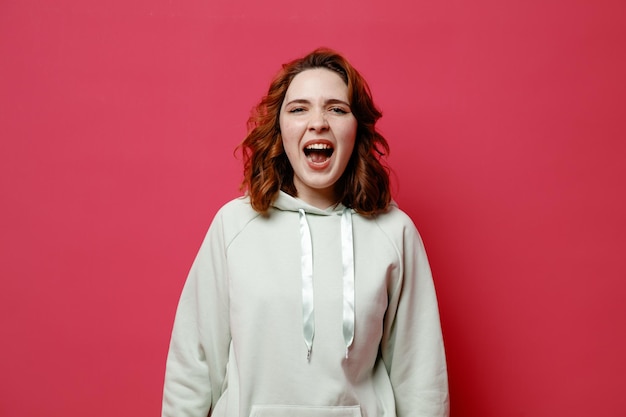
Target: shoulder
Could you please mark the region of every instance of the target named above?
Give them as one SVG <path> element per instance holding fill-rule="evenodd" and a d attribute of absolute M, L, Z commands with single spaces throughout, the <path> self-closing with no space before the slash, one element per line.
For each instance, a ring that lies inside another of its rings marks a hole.
<path fill-rule="evenodd" d="M 410 216 L 402 210 L 395 203 L 391 203 L 387 210 L 378 214 L 373 217 L 374 221 L 382 228 L 386 230 L 400 232 L 407 230 L 417 231 L 414 223 Z"/>
<path fill-rule="evenodd" d="M 220 217 L 226 219 L 234 219 L 251 218 L 255 217 L 259 215 L 251 206 L 249 198 L 246 196 L 242 196 L 233 199 L 223 205 L 218 211 L 216 217 Z"/>
<path fill-rule="evenodd" d="M 234 199 L 228 202 L 221 207 L 216 214 L 211 226 L 213 228 L 218 228 L 222 230 L 223 236 L 226 242 L 230 241 L 236 236 L 252 221 L 261 215 L 253 209 L 247 196 L 243 196 Z"/>
<path fill-rule="evenodd" d="M 392 203 L 387 210 L 372 217 L 372 220 L 395 246 L 400 248 L 409 246 L 410 247 L 419 246 L 423 245 L 421 237 L 411 217 L 394 203 Z"/>

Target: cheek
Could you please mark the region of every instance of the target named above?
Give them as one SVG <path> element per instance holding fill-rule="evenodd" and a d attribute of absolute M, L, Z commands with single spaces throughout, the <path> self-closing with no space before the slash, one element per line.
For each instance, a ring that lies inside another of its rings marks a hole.
<path fill-rule="evenodd" d="M 288 126 L 284 127 L 281 124 L 281 137 L 283 148 L 288 158 L 290 159 L 299 152 L 299 147 L 297 138 L 294 134 L 289 128 Z"/>
<path fill-rule="evenodd" d="M 346 124 L 343 128 L 341 132 L 341 138 L 345 145 L 353 149 L 356 139 L 357 127 L 357 123 Z"/>
<path fill-rule="evenodd" d="M 291 120 L 285 120 L 281 119 L 279 122 L 280 131 L 284 142 L 290 142 L 297 141 L 301 133 L 302 129 L 301 123 L 295 122 Z"/>
<path fill-rule="evenodd" d="M 281 138 L 283 145 L 283 146 L 288 153 L 289 149 L 294 146 L 294 144 L 298 142 L 296 141 L 293 133 L 288 129 L 281 128 Z"/>

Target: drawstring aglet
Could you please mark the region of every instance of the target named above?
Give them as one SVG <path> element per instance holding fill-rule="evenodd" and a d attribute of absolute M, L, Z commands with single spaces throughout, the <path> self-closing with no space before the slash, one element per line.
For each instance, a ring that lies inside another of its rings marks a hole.
<path fill-rule="evenodd" d="M 307 350 L 307 361 L 310 362 L 311 354 L 311 350 L 313 349 L 309 348 Z"/>

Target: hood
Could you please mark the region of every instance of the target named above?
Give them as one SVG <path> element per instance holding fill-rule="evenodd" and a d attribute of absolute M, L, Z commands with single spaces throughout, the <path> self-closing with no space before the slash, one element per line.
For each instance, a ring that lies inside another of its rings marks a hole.
<path fill-rule="evenodd" d="M 354 274 L 354 247 L 353 242 L 352 219 L 353 210 L 348 208 L 341 204 L 324 209 L 320 209 L 284 192 L 280 191 L 273 204 L 276 210 L 298 212 L 300 237 L 301 255 L 302 305 L 302 316 L 304 341 L 307 348 L 307 361 L 311 360 L 315 330 L 315 307 L 313 285 L 313 251 L 311 234 L 306 215 L 341 215 L 341 232 L 343 292 L 343 312 L 342 323 L 345 346 L 345 356 L 347 360 L 354 338 L 355 324 L 355 316 L 354 303 L 355 297 Z"/>
<path fill-rule="evenodd" d="M 303 209 L 307 214 L 326 215 L 341 214 L 346 208 L 343 204 L 339 203 L 326 209 L 321 209 L 311 205 L 296 197 L 290 195 L 280 190 L 272 205 L 276 209 L 283 211 L 292 211 L 297 212 Z"/>
<path fill-rule="evenodd" d="M 347 208 L 341 203 L 339 203 L 326 209 L 321 209 L 311 205 L 298 198 L 288 194 L 280 190 L 271 206 L 274 208 L 283 211 L 294 211 L 296 212 L 302 209 L 309 214 L 325 215 L 340 214 Z M 398 207 L 397 203 L 393 200 L 390 201 L 388 208 L 394 207 Z M 351 210 L 353 214 L 356 211 Z"/>

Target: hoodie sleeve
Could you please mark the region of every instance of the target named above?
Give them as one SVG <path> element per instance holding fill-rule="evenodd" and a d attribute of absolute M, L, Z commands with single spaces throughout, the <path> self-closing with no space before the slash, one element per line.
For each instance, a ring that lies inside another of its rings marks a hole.
<path fill-rule="evenodd" d="M 389 374 L 394 393 L 398 417 L 447 417 L 449 413 L 449 400 L 446 362 L 436 295 L 429 265 L 423 243 L 414 225 L 407 216 L 403 225 L 402 242 L 397 242 L 401 265 L 398 278 L 390 295 L 383 342 L 381 347 L 383 360 Z"/>
<path fill-rule="evenodd" d="M 221 395 L 225 377 L 230 341 L 228 310 L 228 284 L 222 216 L 218 212 L 202 244 L 185 283 L 179 302 L 174 323 L 166 366 L 162 410 L 162 417 L 206 417 Z"/>

